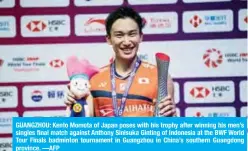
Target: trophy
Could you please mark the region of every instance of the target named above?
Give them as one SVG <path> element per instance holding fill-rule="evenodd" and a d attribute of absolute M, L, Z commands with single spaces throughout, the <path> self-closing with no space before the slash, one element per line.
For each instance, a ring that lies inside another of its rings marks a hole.
<path fill-rule="evenodd" d="M 158 86 L 157 101 L 155 107 L 155 116 L 157 117 L 161 117 L 161 115 L 159 113 L 158 105 L 162 99 L 166 97 L 168 94 L 167 89 L 167 85 L 168 71 L 169 67 L 170 57 L 163 53 L 156 53 L 156 60 L 157 64 L 158 78 Z"/>

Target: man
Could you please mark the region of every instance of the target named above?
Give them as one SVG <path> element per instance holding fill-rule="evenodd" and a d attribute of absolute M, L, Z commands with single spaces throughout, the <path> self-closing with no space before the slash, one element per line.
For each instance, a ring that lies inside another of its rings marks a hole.
<path fill-rule="evenodd" d="M 91 108 L 91 116 L 154 116 L 154 108 L 156 101 L 158 84 L 157 83 L 157 69 L 154 65 L 141 61 L 137 56 L 138 49 L 143 37 L 142 29 L 144 25 L 141 16 L 131 8 L 122 6 L 110 14 L 109 15 L 106 20 L 106 29 L 107 33 L 106 40 L 112 46 L 115 53 L 115 59 L 113 63 L 102 68 L 100 72 L 91 78 L 90 82 L 91 88 L 91 96 L 86 100 Z M 174 100 L 172 96 L 174 96 L 174 91 L 173 82 L 169 75 L 168 82 L 168 96 L 163 99 L 158 106 L 161 116 L 176 116 L 176 112 Z M 74 94 L 69 91 L 65 103 L 68 107 L 75 103 Z"/>

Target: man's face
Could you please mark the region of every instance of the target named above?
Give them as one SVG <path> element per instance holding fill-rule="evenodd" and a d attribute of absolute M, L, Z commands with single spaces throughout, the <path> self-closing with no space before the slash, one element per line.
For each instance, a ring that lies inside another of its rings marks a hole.
<path fill-rule="evenodd" d="M 137 24 L 133 19 L 129 18 L 123 18 L 125 19 L 120 19 L 116 20 L 113 24 L 110 32 L 110 36 L 107 37 L 107 40 L 110 45 L 112 45 L 114 51 L 117 58 L 128 60 L 132 59 L 137 55 L 138 47 L 139 49 L 139 44 L 142 40 L 143 36 L 140 32 Z"/>

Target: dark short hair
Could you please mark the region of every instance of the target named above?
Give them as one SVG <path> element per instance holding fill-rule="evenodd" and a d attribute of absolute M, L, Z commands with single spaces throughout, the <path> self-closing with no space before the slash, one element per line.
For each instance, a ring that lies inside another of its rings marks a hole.
<path fill-rule="evenodd" d="M 133 19 L 137 24 L 139 28 L 139 32 L 142 33 L 142 28 L 144 27 L 144 23 L 142 18 L 139 14 L 139 13 L 135 11 L 135 10 L 130 7 L 126 6 L 122 6 L 120 7 L 108 15 L 108 16 L 105 22 L 106 31 L 108 36 L 110 36 L 110 33 L 112 26 L 116 20 L 120 19 L 129 18 Z"/>

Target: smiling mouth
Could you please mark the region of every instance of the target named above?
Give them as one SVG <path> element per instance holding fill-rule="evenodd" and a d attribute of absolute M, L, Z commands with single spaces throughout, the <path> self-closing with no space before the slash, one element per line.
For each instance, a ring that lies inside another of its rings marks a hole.
<path fill-rule="evenodd" d="M 133 50 L 133 48 L 125 48 L 121 49 L 124 53 L 131 53 Z"/>

